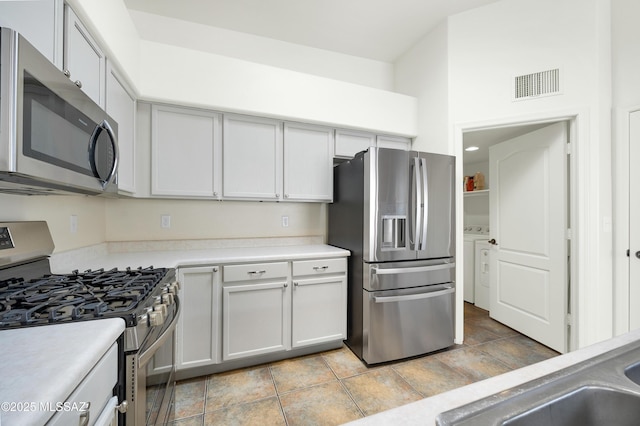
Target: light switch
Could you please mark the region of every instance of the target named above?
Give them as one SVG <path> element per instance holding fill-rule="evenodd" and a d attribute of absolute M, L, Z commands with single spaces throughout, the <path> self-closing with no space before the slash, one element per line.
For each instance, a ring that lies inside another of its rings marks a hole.
<path fill-rule="evenodd" d="M 287 216 L 282 216 L 282 227 L 288 227 L 289 225 L 289 217 Z"/>
<path fill-rule="evenodd" d="M 170 228 L 171 226 L 171 215 L 161 215 L 161 227 L 164 228 Z"/>

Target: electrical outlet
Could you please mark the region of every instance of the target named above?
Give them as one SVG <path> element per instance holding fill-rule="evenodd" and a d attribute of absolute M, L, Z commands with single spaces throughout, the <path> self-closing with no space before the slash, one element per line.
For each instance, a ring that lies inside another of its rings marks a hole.
<path fill-rule="evenodd" d="M 78 220 L 77 215 L 71 215 L 70 218 L 70 232 L 74 234 L 77 233 L 78 227 Z"/>
<path fill-rule="evenodd" d="M 282 227 L 288 227 L 289 225 L 289 217 L 287 216 L 282 216 Z"/>
<path fill-rule="evenodd" d="M 161 227 L 164 228 L 170 228 L 171 226 L 171 215 L 161 215 Z"/>

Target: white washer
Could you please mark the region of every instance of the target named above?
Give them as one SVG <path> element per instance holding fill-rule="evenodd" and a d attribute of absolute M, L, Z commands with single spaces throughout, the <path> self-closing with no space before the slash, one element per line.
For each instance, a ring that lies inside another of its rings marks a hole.
<path fill-rule="evenodd" d="M 471 303 L 476 303 L 475 290 L 475 277 L 476 273 L 475 258 L 476 251 L 475 242 L 479 240 L 487 240 L 489 232 L 489 226 L 473 225 L 468 225 L 464 227 L 464 250 L 463 254 L 464 262 L 464 279 L 463 288 L 464 300 Z"/>
<path fill-rule="evenodd" d="M 475 273 L 474 302 L 477 307 L 485 310 L 489 310 L 490 290 L 490 274 L 489 264 L 491 245 L 487 240 L 486 237 L 481 240 L 475 240 Z"/>

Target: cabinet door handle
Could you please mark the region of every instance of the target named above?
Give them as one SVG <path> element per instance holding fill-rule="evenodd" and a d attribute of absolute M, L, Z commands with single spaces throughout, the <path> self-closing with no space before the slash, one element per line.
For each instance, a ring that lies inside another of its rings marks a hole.
<path fill-rule="evenodd" d="M 82 410 L 79 416 L 79 426 L 86 426 L 89 424 L 90 418 L 90 412 L 89 410 L 90 406 L 90 402 L 87 402 L 87 406 L 85 410 Z"/>
<path fill-rule="evenodd" d="M 76 80 L 74 83 L 78 88 L 82 88 L 82 82 L 80 80 Z"/>
<path fill-rule="evenodd" d="M 323 271 L 328 269 L 329 267 L 325 265 L 326 266 L 315 266 L 314 265 L 313 270 L 318 271 Z"/>
<path fill-rule="evenodd" d="M 294 286 L 297 286 L 295 287 L 299 286 L 299 283 L 298 282 L 294 282 Z"/>
<path fill-rule="evenodd" d="M 288 283 L 284 283 L 283 287 L 286 288 L 288 287 Z"/>
<path fill-rule="evenodd" d="M 266 273 L 266 270 L 258 270 L 256 271 L 249 271 L 248 274 L 251 275 L 257 275 Z"/>

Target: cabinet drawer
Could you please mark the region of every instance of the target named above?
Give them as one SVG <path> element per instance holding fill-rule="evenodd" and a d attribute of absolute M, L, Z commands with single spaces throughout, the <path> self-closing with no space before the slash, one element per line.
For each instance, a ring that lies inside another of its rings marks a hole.
<path fill-rule="evenodd" d="M 223 282 L 243 281 L 267 279 L 280 278 L 286 278 L 288 275 L 288 262 L 279 262 L 275 263 L 249 264 L 223 266 Z"/>
<path fill-rule="evenodd" d="M 312 275 L 340 273 L 346 272 L 347 268 L 347 263 L 345 258 L 339 258 L 335 259 L 321 259 L 305 261 L 297 261 L 293 262 L 293 276 Z"/>

